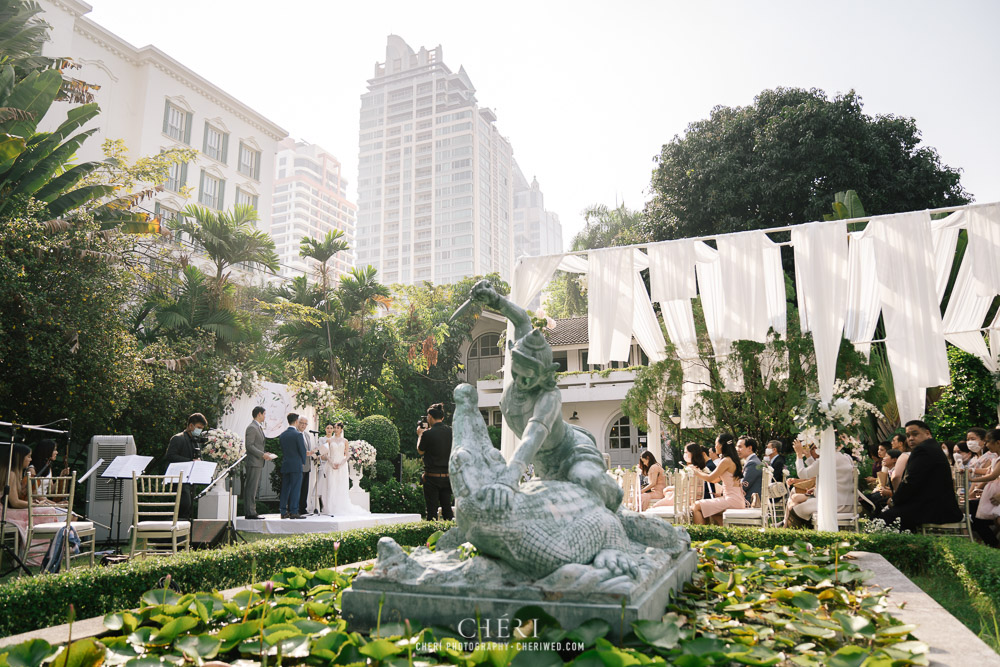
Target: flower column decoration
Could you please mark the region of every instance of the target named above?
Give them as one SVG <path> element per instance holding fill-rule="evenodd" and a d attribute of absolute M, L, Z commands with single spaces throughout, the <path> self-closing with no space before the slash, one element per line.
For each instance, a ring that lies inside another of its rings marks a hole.
<path fill-rule="evenodd" d="M 221 476 L 221 470 L 233 465 L 243 457 L 246 453 L 245 443 L 241 437 L 233 431 L 219 428 L 207 431 L 205 438 L 205 444 L 201 451 L 203 459 L 220 464 L 216 472 L 216 477 Z M 221 494 L 225 481 L 215 484 L 211 492 Z"/>

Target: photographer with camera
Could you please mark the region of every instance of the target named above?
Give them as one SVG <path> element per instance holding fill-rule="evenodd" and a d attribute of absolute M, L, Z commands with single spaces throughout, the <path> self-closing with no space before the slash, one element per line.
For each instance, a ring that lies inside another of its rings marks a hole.
<path fill-rule="evenodd" d="M 207 420 L 202 413 L 194 413 L 188 417 L 187 424 L 185 430 L 173 436 L 169 441 L 164 461 L 168 465 L 172 463 L 200 460 L 200 446 L 203 441 L 202 434 L 207 424 Z M 186 482 L 182 487 L 179 515 L 180 520 L 191 520 L 192 508 L 192 485 Z"/>
<path fill-rule="evenodd" d="M 441 509 L 441 519 L 452 520 L 454 517 L 452 509 L 452 491 L 450 482 L 448 465 L 452 447 L 452 429 L 443 423 L 445 415 L 443 402 L 429 406 L 425 416 L 418 421 L 417 433 L 418 437 L 417 452 L 423 456 L 425 471 L 422 478 L 428 521 L 437 519 L 439 506 Z"/>

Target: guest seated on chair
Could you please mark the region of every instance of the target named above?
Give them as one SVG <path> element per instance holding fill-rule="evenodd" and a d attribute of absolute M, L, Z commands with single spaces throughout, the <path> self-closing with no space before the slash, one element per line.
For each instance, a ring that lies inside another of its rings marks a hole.
<path fill-rule="evenodd" d="M 974 470 L 977 466 L 978 458 L 969 448 L 967 442 L 963 441 L 956 444 L 952 457 L 954 462 L 953 467 L 957 470 Z"/>
<path fill-rule="evenodd" d="M 839 450 L 842 441 L 838 437 L 835 466 L 837 485 L 837 513 L 850 513 L 854 507 L 854 496 L 858 491 L 854 484 L 854 463 L 849 455 Z M 793 493 L 789 499 L 786 509 L 785 527 L 799 527 L 807 525 L 811 522 L 812 516 L 818 509 L 818 500 L 815 495 L 818 486 L 814 485 L 804 492 Z M 818 449 L 815 450 L 817 457 L 812 463 L 806 463 L 805 458 L 806 450 L 797 439 L 794 444 L 796 453 L 800 458 L 797 468 L 799 477 L 803 480 L 809 479 L 818 481 L 820 464 L 818 456 Z"/>
<path fill-rule="evenodd" d="M 743 461 L 744 471 L 742 483 L 746 500 L 750 502 L 755 495 L 759 498 L 761 493 L 762 463 L 757 454 L 758 444 L 754 438 L 745 436 L 740 438 L 737 444 L 737 452 Z"/>
<path fill-rule="evenodd" d="M 655 456 L 648 450 L 642 453 L 639 464 L 642 474 L 648 478 L 648 484 L 641 489 L 640 501 L 641 505 L 640 509 L 645 510 L 649 508 L 651 504 L 664 498 L 664 492 L 666 484 L 666 478 L 663 469 L 656 460 Z"/>
<path fill-rule="evenodd" d="M 869 515 L 876 516 L 885 508 L 894 491 L 891 480 L 892 478 L 892 472 L 897 460 L 903 452 L 892 448 L 883 456 L 881 470 L 882 475 L 879 477 L 885 479 L 885 485 L 877 480 L 873 491 L 865 495 L 870 504 L 865 503 L 865 508 L 869 509 Z M 880 445 L 880 450 L 884 447 Z"/>
<path fill-rule="evenodd" d="M 771 440 L 766 444 L 764 462 L 768 464 L 772 470 L 772 478 L 773 482 L 783 483 L 784 479 L 786 461 L 785 454 L 785 448 L 781 440 Z"/>
<path fill-rule="evenodd" d="M 906 470 L 892 497 L 892 506 L 881 513 L 881 518 L 890 525 L 899 517 L 903 530 L 915 530 L 919 525 L 953 523 L 962 520 L 963 514 L 957 503 L 949 462 L 937 442 L 933 439 L 929 426 L 921 420 L 913 420 L 906 423 L 907 443 L 910 449 Z"/>
<path fill-rule="evenodd" d="M 991 471 L 987 475 L 970 477 L 970 481 L 984 485 L 981 496 L 974 504 L 970 503 L 970 511 L 973 515 L 972 522 L 974 530 L 986 545 L 997 548 L 1000 544 L 994 531 L 1000 518 L 1000 457 L 994 461 Z M 985 442 L 988 449 L 995 454 L 1000 453 L 1000 429 L 993 429 L 987 433 Z"/>
<path fill-rule="evenodd" d="M 693 509 L 693 521 L 697 524 L 712 523 L 716 525 L 722 525 L 723 514 L 726 509 L 745 509 L 746 503 L 743 488 L 740 482 L 743 475 L 742 465 L 738 456 L 732 434 L 724 433 L 717 438 L 716 447 L 723 455 L 714 472 L 707 474 L 692 465 L 690 467 L 695 477 L 708 482 L 721 483 L 723 496 L 711 499 L 704 499 L 696 502 Z"/>
<path fill-rule="evenodd" d="M 703 471 L 707 470 L 710 463 L 714 464 L 708 458 L 705 449 L 696 443 L 692 442 L 686 445 L 683 457 L 685 464 L 689 464 Z M 652 507 L 673 507 L 675 500 L 675 486 L 667 486 L 664 491 L 664 497 L 660 500 L 654 502 Z M 709 490 L 710 486 L 708 482 L 702 482 L 697 484 L 696 493 L 696 500 L 700 500 L 704 497 L 711 497 Z"/>

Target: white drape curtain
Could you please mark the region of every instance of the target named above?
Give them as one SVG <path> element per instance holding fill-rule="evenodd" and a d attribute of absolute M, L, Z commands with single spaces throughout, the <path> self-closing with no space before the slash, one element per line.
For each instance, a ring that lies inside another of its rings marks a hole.
<path fill-rule="evenodd" d="M 717 241 L 718 249 L 718 260 L 721 270 L 724 310 L 723 328 L 729 340 L 750 340 L 765 343 L 769 324 L 767 294 L 765 289 L 764 246 L 765 235 L 759 231 L 722 235 Z"/>
<path fill-rule="evenodd" d="M 991 204 L 967 209 L 969 242 L 966 253 L 971 264 L 977 292 L 980 296 L 993 296 L 1000 293 L 1000 204 Z"/>
<path fill-rule="evenodd" d="M 841 220 L 801 225 L 792 230 L 796 272 L 800 279 L 797 288 L 804 296 L 800 301 L 807 316 L 816 354 L 818 382 L 821 399 L 828 402 L 832 399 L 837 359 L 846 317 L 848 290 L 848 240 L 846 223 Z M 823 530 L 837 530 L 836 459 L 835 435 L 831 427 L 823 432 L 820 445 L 820 468 L 817 491 L 818 511 L 818 529 Z"/>
<path fill-rule="evenodd" d="M 881 310 L 881 303 L 875 265 L 874 241 L 860 233 L 850 233 L 849 238 L 848 261 L 848 297 L 844 336 L 854 344 L 855 349 L 869 360 L 871 346 Z"/>
<path fill-rule="evenodd" d="M 589 341 L 588 364 L 605 364 L 612 361 L 627 361 L 631 344 L 635 294 L 632 276 L 634 272 L 634 250 L 630 248 L 612 248 L 588 252 L 588 327 Z"/>
<path fill-rule="evenodd" d="M 927 387 L 946 385 L 950 381 L 940 308 L 936 293 L 935 270 L 929 214 L 925 211 L 872 218 L 865 232 L 874 240 L 876 265 L 882 309 L 886 330 L 886 350 L 893 376 L 900 419 L 903 423 L 921 417 L 924 411 L 924 395 Z"/>
<path fill-rule="evenodd" d="M 731 353 L 733 340 L 726 328 L 728 317 L 723 274 L 719 257 L 719 252 L 701 241 L 695 244 L 696 250 L 696 268 L 698 288 L 709 337 L 716 358 L 719 363 L 720 377 L 727 391 L 740 392 L 745 388 L 740 370 L 730 367 L 725 358 Z"/>

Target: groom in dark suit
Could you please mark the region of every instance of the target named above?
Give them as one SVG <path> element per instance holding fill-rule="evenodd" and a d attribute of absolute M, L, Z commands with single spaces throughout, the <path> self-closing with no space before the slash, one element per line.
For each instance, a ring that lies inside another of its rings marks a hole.
<path fill-rule="evenodd" d="M 298 507 L 304 466 L 306 462 L 306 449 L 303 434 L 295 427 L 300 416 L 295 413 L 290 413 L 287 417 L 289 427 L 279 437 L 279 441 L 282 451 L 282 465 L 281 470 L 282 482 L 279 507 L 281 518 L 299 519 L 304 518 L 298 512 Z"/>

